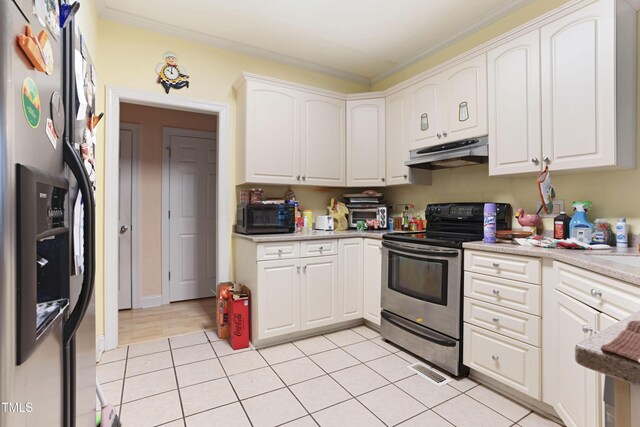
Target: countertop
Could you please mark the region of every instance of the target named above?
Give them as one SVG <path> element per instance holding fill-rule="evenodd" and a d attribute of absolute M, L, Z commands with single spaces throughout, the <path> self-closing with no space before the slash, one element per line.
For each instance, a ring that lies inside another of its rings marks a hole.
<path fill-rule="evenodd" d="M 625 329 L 629 322 L 636 320 L 640 320 L 640 313 L 637 313 L 608 328 L 601 331 L 590 338 L 576 345 L 576 361 L 581 365 L 591 369 L 630 383 L 640 384 L 640 363 L 623 357 L 611 354 L 605 353 L 601 350 L 602 345 L 609 343 L 621 332 Z"/>
<path fill-rule="evenodd" d="M 624 262 L 630 259 L 625 257 L 639 257 L 640 255 L 637 248 L 615 248 L 604 250 L 581 250 L 559 249 L 542 248 L 523 246 L 513 243 L 506 243 L 486 244 L 482 242 L 470 242 L 462 244 L 464 249 L 471 249 L 516 255 L 545 258 L 549 258 L 627 282 L 640 287 L 640 258 L 636 266 Z M 604 254 L 608 259 L 601 258 Z"/>
<path fill-rule="evenodd" d="M 360 237 L 377 239 L 381 240 L 383 235 L 390 232 L 389 230 L 371 230 L 359 231 L 355 230 L 337 231 L 331 231 L 311 230 L 297 233 L 267 234 L 247 235 L 233 232 L 234 237 L 243 239 L 258 243 L 274 242 L 293 241 L 301 241 L 346 238 Z"/>

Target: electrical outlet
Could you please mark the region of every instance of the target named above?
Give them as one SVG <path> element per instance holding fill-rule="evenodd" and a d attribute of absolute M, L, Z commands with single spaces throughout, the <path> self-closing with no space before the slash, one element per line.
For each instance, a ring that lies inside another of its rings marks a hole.
<path fill-rule="evenodd" d="M 540 215 L 540 216 L 544 218 L 547 217 L 554 217 L 560 214 L 561 211 L 565 211 L 564 202 L 564 200 L 554 199 L 553 202 L 553 208 L 551 212 L 547 214 L 542 209 Z M 540 210 L 542 203 L 539 199 L 536 204 L 536 211 Z"/>

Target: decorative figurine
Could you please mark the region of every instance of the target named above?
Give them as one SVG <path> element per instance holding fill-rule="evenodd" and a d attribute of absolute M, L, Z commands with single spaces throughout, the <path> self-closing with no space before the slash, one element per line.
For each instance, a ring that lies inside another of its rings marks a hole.
<path fill-rule="evenodd" d="M 177 57 L 175 53 L 171 52 L 167 52 L 163 54 L 166 63 L 158 63 L 156 67 L 156 72 L 158 75 L 157 82 L 163 86 L 168 95 L 170 88 L 179 89 L 185 87 L 189 87 L 188 75 L 185 69 L 177 64 Z"/>

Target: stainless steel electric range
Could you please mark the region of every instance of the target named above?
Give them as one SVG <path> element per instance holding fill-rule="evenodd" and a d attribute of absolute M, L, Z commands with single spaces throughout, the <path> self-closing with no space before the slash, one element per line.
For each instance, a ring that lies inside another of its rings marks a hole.
<path fill-rule="evenodd" d="M 463 242 L 483 240 L 484 203 L 469 203 L 428 204 L 425 213 L 427 224 L 426 231 L 413 233 L 389 233 L 383 236 L 382 295 L 381 336 L 456 376 L 464 374 L 468 371 L 462 364 Z M 509 204 L 497 203 L 496 228 L 500 229 L 510 229 L 511 209 Z"/>

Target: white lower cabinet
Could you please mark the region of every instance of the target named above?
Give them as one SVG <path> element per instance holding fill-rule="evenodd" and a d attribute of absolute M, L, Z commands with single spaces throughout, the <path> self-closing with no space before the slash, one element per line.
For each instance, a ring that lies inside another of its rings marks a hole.
<path fill-rule="evenodd" d="M 349 320 L 358 319 L 363 317 L 363 310 L 364 256 L 363 250 L 364 244 L 362 238 L 354 238 L 350 239 L 340 239 L 338 248 L 339 254 L 338 305 L 338 309 L 337 316 L 338 320 Z"/>
<path fill-rule="evenodd" d="M 338 256 L 335 255 L 301 259 L 301 328 L 304 330 L 336 323 L 338 318 L 337 313 L 338 291 Z"/>
<path fill-rule="evenodd" d="M 301 329 L 300 316 L 300 282 L 299 259 L 285 259 L 287 260 L 263 261 L 257 263 L 257 281 L 260 285 L 260 293 L 257 303 L 258 322 L 260 328 L 257 334 L 260 339 L 269 338 L 288 333 L 296 332 Z"/>
<path fill-rule="evenodd" d="M 382 244 L 381 240 L 365 238 L 364 241 L 364 318 L 369 321 L 380 326 L 381 298 L 381 294 L 382 278 L 381 274 L 382 266 Z"/>

